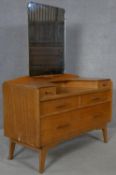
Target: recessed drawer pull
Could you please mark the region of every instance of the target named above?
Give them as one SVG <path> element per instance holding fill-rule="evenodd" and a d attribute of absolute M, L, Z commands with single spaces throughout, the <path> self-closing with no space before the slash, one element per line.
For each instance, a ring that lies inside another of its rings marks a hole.
<path fill-rule="evenodd" d="M 59 109 L 60 108 L 64 108 L 68 106 L 68 104 L 62 104 L 64 105 L 59 105 L 55 107 Z"/>
<path fill-rule="evenodd" d="M 97 113 L 92 117 L 95 118 L 93 119 L 98 118 L 102 116 L 102 113 Z"/>
<path fill-rule="evenodd" d="M 93 97 L 91 100 L 95 102 L 101 101 L 105 101 L 106 99 L 106 97 L 102 98 L 103 97 Z"/>
<path fill-rule="evenodd" d="M 108 85 L 107 83 L 103 83 L 102 86 L 104 87 Z"/>
<path fill-rule="evenodd" d="M 102 99 L 99 97 L 94 97 L 90 99 L 93 101 L 98 101 Z"/>
<path fill-rule="evenodd" d="M 62 129 L 66 128 L 70 126 L 70 124 L 65 124 L 63 125 L 57 126 L 57 129 Z"/>
<path fill-rule="evenodd" d="M 47 91 L 45 93 L 46 95 L 53 94 L 53 92 Z"/>

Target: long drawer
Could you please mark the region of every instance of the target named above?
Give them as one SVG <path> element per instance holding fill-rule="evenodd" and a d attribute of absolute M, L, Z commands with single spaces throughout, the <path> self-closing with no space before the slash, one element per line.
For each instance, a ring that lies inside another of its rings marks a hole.
<path fill-rule="evenodd" d="M 86 131 L 93 129 L 102 127 L 103 125 L 109 121 L 110 121 L 111 111 L 111 106 L 110 102 L 109 102 L 91 107 L 86 108 L 72 111 L 64 113 L 59 114 L 61 115 L 56 115 L 43 118 L 41 118 L 41 142 L 43 145 L 46 144 L 50 143 L 56 140 L 59 141 L 63 141 L 61 140 L 70 138 L 70 135 L 78 135 Z M 75 134 L 72 134 L 73 133 Z"/>
<path fill-rule="evenodd" d="M 58 99 L 54 100 L 44 101 L 40 103 L 40 114 L 43 115 L 52 113 L 61 111 L 69 109 L 68 110 L 71 108 L 75 108 L 79 106 L 79 96 L 70 96 L 72 97 Z"/>

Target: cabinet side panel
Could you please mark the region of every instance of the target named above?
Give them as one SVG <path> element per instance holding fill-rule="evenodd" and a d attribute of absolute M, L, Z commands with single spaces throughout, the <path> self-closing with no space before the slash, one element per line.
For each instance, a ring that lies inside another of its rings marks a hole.
<path fill-rule="evenodd" d="M 31 146 L 34 147 L 38 147 L 40 146 L 39 139 L 40 141 L 39 132 L 40 125 L 39 118 L 39 93 L 37 89 L 33 89 L 28 87 L 25 87 L 21 85 L 15 85 L 6 83 L 5 82 L 3 86 L 4 102 L 4 134 L 9 137 L 15 139 L 20 142 Z"/>

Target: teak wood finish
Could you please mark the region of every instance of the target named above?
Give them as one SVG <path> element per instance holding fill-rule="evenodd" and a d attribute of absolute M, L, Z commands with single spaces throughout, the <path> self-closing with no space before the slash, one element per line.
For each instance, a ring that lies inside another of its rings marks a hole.
<path fill-rule="evenodd" d="M 49 149 L 59 143 L 72 138 L 89 131 L 96 129 L 101 129 L 103 133 L 104 142 L 108 142 L 107 124 L 111 121 L 112 111 L 112 81 L 109 79 L 94 79 L 80 78 L 79 76 L 70 74 L 61 74 L 57 75 L 39 76 L 32 77 L 26 76 L 4 82 L 3 86 L 4 104 L 4 133 L 10 140 L 9 159 L 13 159 L 13 156 L 15 148 L 15 144 L 20 144 L 39 151 L 40 153 L 39 171 L 42 173 L 45 168 L 45 162 L 47 153 Z"/>

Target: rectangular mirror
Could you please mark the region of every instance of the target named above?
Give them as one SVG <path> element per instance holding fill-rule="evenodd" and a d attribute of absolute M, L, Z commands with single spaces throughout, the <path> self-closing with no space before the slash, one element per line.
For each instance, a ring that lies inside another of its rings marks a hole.
<path fill-rule="evenodd" d="M 61 8 L 54 7 L 46 5 L 33 2 L 29 2 L 28 5 L 28 23 L 29 43 L 29 70 L 30 76 L 42 75 L 55 74 L 60 74 L 64 72 L 64 20 L 65 10 Z"/>

